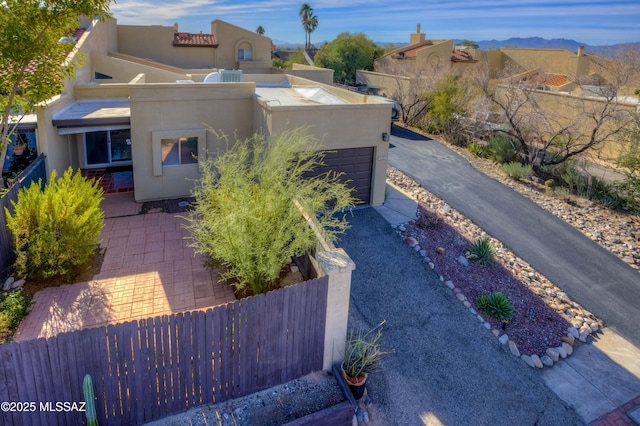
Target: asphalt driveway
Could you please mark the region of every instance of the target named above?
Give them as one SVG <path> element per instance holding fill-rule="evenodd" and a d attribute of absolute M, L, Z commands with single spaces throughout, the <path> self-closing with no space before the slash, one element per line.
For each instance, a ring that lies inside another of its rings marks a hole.
<path fill-rule="evenodd" d="M 418 255 L 397 236 L 387 222 L 372 208 L 355 211 L 350 219 L 351 227 L 337 244 L 345 249 L 357 265 L 352 277 L 350 326 L 363 324 L 373 326 L 386 319 L 383 336 L 384 346 L 395 351 L 386 358 L 383 369 L 369 377 L 368 391 L 383 414 L 375 420 L 377 425 L 560 425 L 583 424 L 578 415 L 546 387 L 538 373 L 510 354 L 453 295 L 426 266 Z"/>
<path fill-rule="evenodd" d="M 640 274 L 614 255 L 594 242 L 572 227 L 511 189 L 475 170 L 464 158 L 440 143 L 405 129 L 394 126 L 391 139 L 392 147 L 389 151 L 389 164 L 402 171 L 449 204 L 497 239 L 563 290 L 574 300 L 603 320 L 605 324 L 636 345 L 640 347 Z"/>

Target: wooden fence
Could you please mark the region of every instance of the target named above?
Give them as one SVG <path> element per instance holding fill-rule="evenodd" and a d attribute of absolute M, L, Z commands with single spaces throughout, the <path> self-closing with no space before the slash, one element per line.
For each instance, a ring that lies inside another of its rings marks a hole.
<path fill-rule="evenodd" d="M 13 185 L 4 196 L 0 197 L 0 281 L 3 282 L 9 274 L 10 268 L 15 260 L 15 254 L 13 248 L 13 242 L 10 234 L 6 226 L 6 220 L 5 207 L 12 210 L 12 206 L 11 201 L 17 201 L 18 193 L 21 188 L 27 187 L 33 182 L 42 179 L 43 184 L 46 184 L 47 177 L 45 161 L 45 157 L 42 153 L 38 158 L 25 169 L 15 180 Z"/>
<path fill-rule="evenodd" d="M 201 312 L 192 312 L 61 334 L 53 338 L 11 343 L 0 346 L 0 401 L 35 403 L 33 412 L 0 412 L 0 423 L 4 425 L 55 425 L 84 424 L 84 412 L 64 411 L 64 403 L 83 402 L 82 383 L 85 374 L 91 374 L 94 384 L 99 425 L 123 425 L 140 424 L 203 404 L 220 402 L 267 388 L 322 369 L 328 280 L 327 276 Z M 57 403 L 61 403 L 62 411 L 56 413 Z"/>

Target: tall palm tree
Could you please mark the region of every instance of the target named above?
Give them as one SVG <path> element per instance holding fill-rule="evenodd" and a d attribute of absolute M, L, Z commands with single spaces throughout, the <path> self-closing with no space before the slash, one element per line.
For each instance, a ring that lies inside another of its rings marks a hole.
<path fill-rule="evenodd" d="M 306 34 L 305 39 L 305 48 L 309 48 L 310 40 L 309 21 L 313 16 L 313 8 L 307 3 L 303 3 L 299 11 L 300 18 L 301 16 L 303 29 L 304 29 Z"/>
<path fill-rule="evenodd" d="M 261 25 L 257 27 L 255 31 L 258 34 L 262 36 L 265 34 L 265 30 Z"/>
<path fill-rule="evenodd" d="M 318 17 L 315 15 L 313 15 L 309 18 L 307 30 L 308 36 L 308 44 L 307 48 L 309 49 L 312 47 L 310 39 L 310 34 L 317 28 L 318 24 Z"/>

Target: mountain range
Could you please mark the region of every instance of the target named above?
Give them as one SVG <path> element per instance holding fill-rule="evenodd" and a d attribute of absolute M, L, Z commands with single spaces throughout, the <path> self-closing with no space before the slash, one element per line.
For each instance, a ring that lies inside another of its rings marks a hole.
<path fill-rule="evenodd" d="M 600 56 L 609 57 L 613 56 L 616 51 L 621 48 L 640 48 L 640 42 L 610 45 L 590 45 L 569 39 L 546 39 L 539 37 L 529 37 L 527 38 L 511 38 L 504 40 L 474 41 L 482 50 L 486 50 L 505 47 L 534 48 L 564 49 L 576 52 L 579 46 L 584 46 L 586 53 Z M 302 48 L 303 44 L 290 43 L 274 40 L 273 42 L 280 48 L 284 48 L 293 49 Z M 378 46 L 385 47 L 390 45 L 397 46 L 404 46 L 408 43 L 386 42 L 375 42 Z M 318 47 L 326 43 L 326 41 L 313 44 Z M 458 44 L 463 41 L 456 39 L 453 44 Z"/>

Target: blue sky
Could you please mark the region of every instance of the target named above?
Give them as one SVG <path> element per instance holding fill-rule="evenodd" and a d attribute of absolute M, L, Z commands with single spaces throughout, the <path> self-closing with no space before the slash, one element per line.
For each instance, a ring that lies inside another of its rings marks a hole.
<path fill-rule="evenodd" d="M 516 37 L 566 38 L 592 45 L 606 45 L 640 41 L 640 0 L 537 1 L 533 0 L 465 0 L 455 1 L 409 0 L 401 1 L 379 0 L 315 0 L 309 2 L 319 20 L 318 28 L 311 35 L 312 42 L 330 41 L 342 32 L 362 32 L 376 42 L 408 42 L 410 34 L 419 22 L 428 39 L 441 39 L 500 40 Z M 253 31 L 260 25 L 266 29 L 266 35 L 276 42 L 304 43 L 305 36 L 298 13 L 303 1 L 271 0 L 119 0 L 111 9 L 120 24 L 139 25 L 172 25 L 177 22 L 181 31 L 209 33 L 211 20 L 219 19 Z"/>

